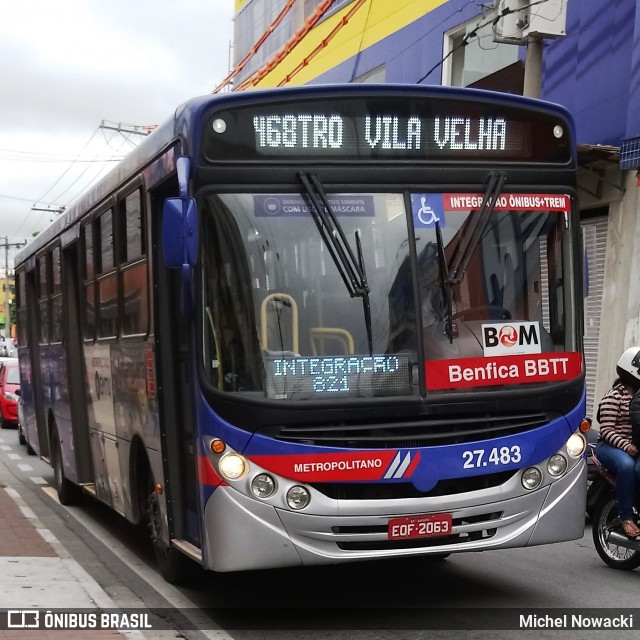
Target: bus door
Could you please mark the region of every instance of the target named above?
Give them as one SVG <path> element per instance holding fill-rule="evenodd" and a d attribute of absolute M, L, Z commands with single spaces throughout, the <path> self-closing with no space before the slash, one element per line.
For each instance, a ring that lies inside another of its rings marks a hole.
<path fill-rule="evenodd" d="M 200 511 L 197 472 L 198 457 L 195 403 L 195 390 L 197 386 L 193 371 L 194 356 L 188 320 L 182 316 L 179 303 L 181 290 L 180 271 L 165 268 L 162 253 L 162 209 L 165 198 L 177 194 L 177 181 L 173 181 L 172 189 L 165 188 L 154 192 L 152 196 L 153 271 L 153 279 L 155 284 L 154 315 L 156 360 L 159 394 L 158 394 L 169 524 L 170 533 L 173 538 L 186 540 L 197 547 L 201 547 Z"/>
<path fill-rule="evenodd" d="M 94 477 L 87 411 L 88 398 L 85 381 L 86 380 L 85 363 L 82 347 L 82 323 L 78 321 L 81 317 L 81 293 L 78 269 L 79 259 L 79 251 L 78 242 L 76 241 L 62 249 L 61 263 L 62 288 L 63 292 L 64 324 L 63 329 L 68 389 L 71 421 L 75 454 L 75 461 L 78 483 L 93 483 Z"/>
<path fill-rule="evenodd" d="M 41 316 L 39 296 L 38 297 L 37 268 L 26 270 L 26 279 L 27 313 L 28 317 L 26 329 L 28 333 L 30 382 L 30 398 L 32 402 L 30 407 L 25 397 L 25 419 L 28 423 L 34 419 L 37 426 L 37 442 L 33 442 L 30 437 L 29 444 L 41 457 L 48 458 L 49 454 L 49 446 L 45 413 L 44 384 L 40 344 L 42 340 L 42 323 L 47 321 L 48 315 Z M 26 433 L 32 433 L 29 428 Z"/>

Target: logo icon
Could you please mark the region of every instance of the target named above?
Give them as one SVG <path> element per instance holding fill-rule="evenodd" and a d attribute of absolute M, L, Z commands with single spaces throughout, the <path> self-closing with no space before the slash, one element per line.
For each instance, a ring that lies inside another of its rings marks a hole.
<path fill-rule="evenodd" d="M 269 216 L 274 216 L 279 214 L 281 210 L 281 201 L 277 198 L 269 197 L 264 200 L 264 209 L 265 213 Z"/>
<path fill-rule="evenodd" d="M 498 323 L 481 325 L 484 352 L 485 356 L 513 355 L 541 353 L 541 330 L 538 322 L 511 322 L 507 324 Z"/>
<path fill-rule="evenodd" d="M 512 347 L 518 343 L 518 331 L 513 327 L 508 325 L 501 328 L 499 332 L 498 339 L 501 344 L 506 347 Z"/>
<path fill-rule="evenodd" d="M 434 193 L 430 194 L 412 194 L 411 198 L 414 223 L 415 228 L 434 228 L 436 224 L 444 228 L 444 216 L 443 199 L 442 194 Z"/>
<path fill-rule="evenodd" d="M 418 462 L 420 455 L 419 451 L 413 455 L 410 451 L 403 454 L 399 450 L 382 478 L 387 479 L 397 479 L 411 476 Z"/>
<path fill-rule="evenodd" d="M 30 610 L 7 610 L 7 629 L 13 629 L 39 628 L 39 610 Z"/>

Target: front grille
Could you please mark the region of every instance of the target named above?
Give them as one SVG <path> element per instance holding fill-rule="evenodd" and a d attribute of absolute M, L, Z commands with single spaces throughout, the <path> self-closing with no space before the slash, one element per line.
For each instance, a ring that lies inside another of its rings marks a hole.
<path fill-rule="evenodd" d="M 329 498 L 339 500 L 379 500 L 432 497 L 465 493 L 496 487 L 506 483 L 518 471 L 504 471 L 506 472 L 467 477 L 441 480 L 429 492 L 422 492 L 416 489 L 414 485 L 410 483 L 310 483 L 314 488 Z"/>
<path fill-rule="evenodd" d="M 485 528 L 474 531 L 464 531 L 441 537 L 400 540 L 376 540 L 340 541 L 336 543 L 341 550 L 352 551 L 396 550 L 401 549 L 436 547 L 489 539 L 497 533 L 497 528 Z M 347 526 L 333 527 L 332 532 L 337 535 L 342 534 L 358 535 L 369 534 L 386 534 L 388 530 L 388 525 L 376 525 L 374 526 Z M 453 527 L 485 522 L 494 522 L 503 516 L 502 512 L 495 512 L 462 518 L 454 518 L 452 523 Z"/>
<path fill-rule="evenodd" d="M 412 448 L 463 443 L 506 436 L 519 433 L 539 427 L 549 422 L 553 418 L 542 412 L 527 412 L 518 414 L 469 414 L 445 416 L 420 416 L 414 419 L 392 419 L 373 422 L 361 420 L 355 420 L 291 426 L 278 426 L 270 429 L 268 435 L 279 440 L 294 443 L 356 449 L 369 448 Z"/>

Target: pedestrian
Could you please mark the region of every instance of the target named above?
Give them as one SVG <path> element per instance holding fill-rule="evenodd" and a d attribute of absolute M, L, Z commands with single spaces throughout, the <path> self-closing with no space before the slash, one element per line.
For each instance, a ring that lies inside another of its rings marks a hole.
<path fill-rule="evenodd" d="M 633 509 L 637 492 L 640 485 L 640 465 L 639 448 L 632 441 L 632 428 L 630 410 L 631 401 L 640 389 L 640 347 L 633 347 L 624 351 L 617 363 L 616 370 L 618 376 L 610 389 L 603 397 L 598 408 L 597 417 L 600 427 L 596 451 L 597 458 L 608 470 L 615 474 L 616 492 L 618 504 L 618 513 L 622 520 L 622 527 L 627 536 L 633 538 L 640 536 L 640 528 L 635 522 Z M 638 404 L 638 418 L 640 418 L 640 404 Z"/>

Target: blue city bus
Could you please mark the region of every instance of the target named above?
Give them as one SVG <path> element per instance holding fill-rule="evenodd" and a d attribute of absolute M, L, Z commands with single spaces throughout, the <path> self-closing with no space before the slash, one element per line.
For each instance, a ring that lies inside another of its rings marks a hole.
<path fill-rule="evenodd" d="M 18 336 L 25 437 L 31 449 L 52 465 L 60 503 L 69 505 L 88 493 L 133 523 L 148 522 L 161 573 L 170 581 L 183 579 L 193 561 L 212 571 L 234 571 L 531 546 L 579 538 L 583 536 L 586 486 L 583 427 L 585 414 L 581 250 L 577 205 L 575 133 L 569 114 L 561 107 L 512 95 L 443 87 L 348 85 L 304 87 L 208 96 L 189 101 L 39 235 L 16 258 Z"/>

